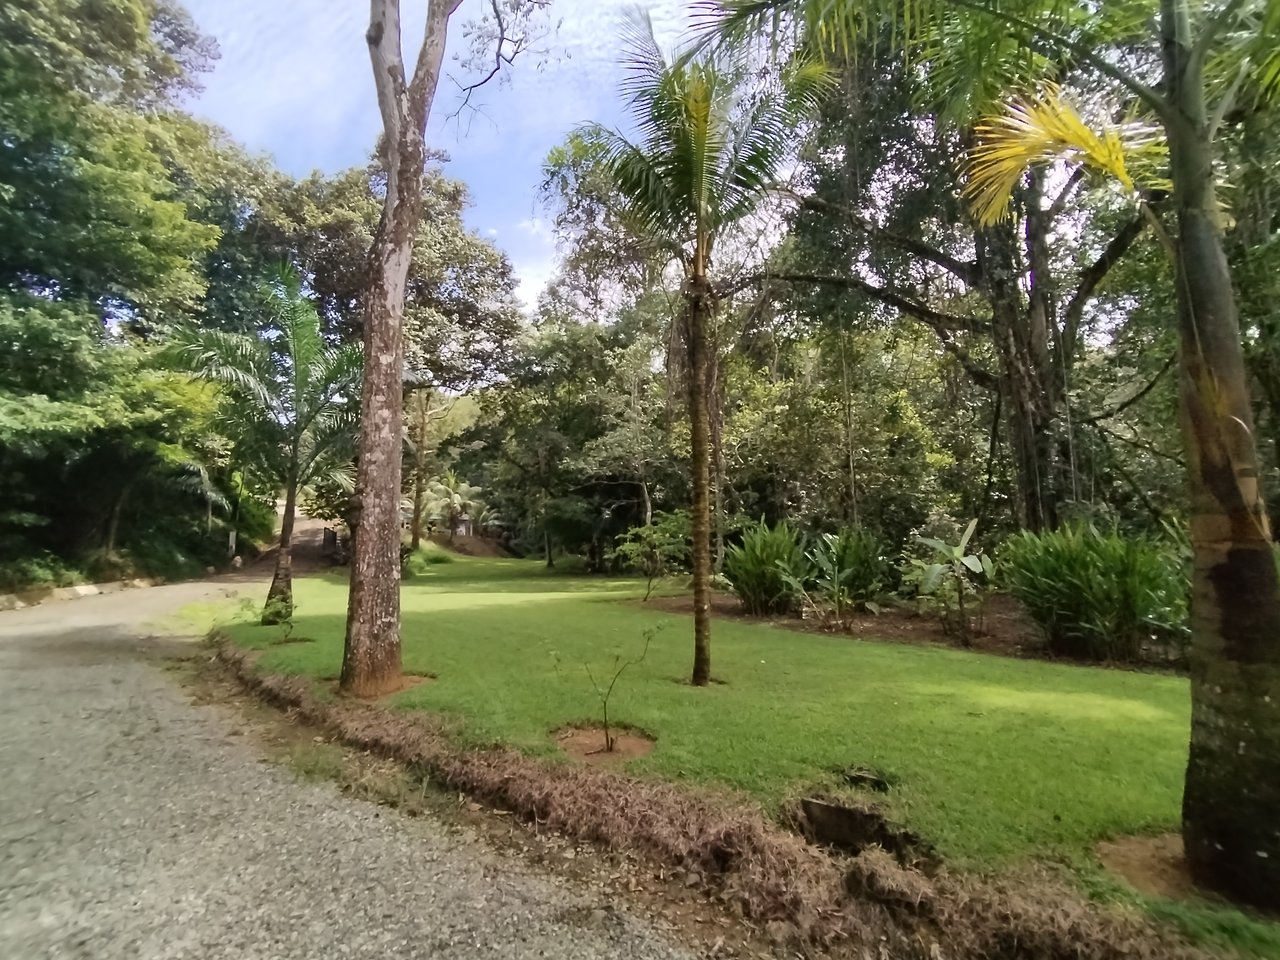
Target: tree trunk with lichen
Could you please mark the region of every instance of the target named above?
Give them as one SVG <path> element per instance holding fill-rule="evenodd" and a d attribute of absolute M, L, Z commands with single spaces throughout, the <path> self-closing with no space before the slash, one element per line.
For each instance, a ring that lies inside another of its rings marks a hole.
<path fill-rule="evenodd" d="M 1221 234 L 1212 165 L 1212 135 L 1206 109 L 1202 63 L 1191 36 L 1187 0 L 1162 0 L 1161 11 L 1169 115 L 1165 118 L 1177 215 L 1177 314 L 1180 342 L 1181 421 L 1190 475 L 1194 561 L 1191 664 L 1192 727 L 1183 803 L 1183 835 L 1188 859 L 1196 882 L 1247 904 L 1270 909 L 1280 908 L 1280 591 L 1260 475 L 1235 298 Z"/>
<path fill-rule="evenodd" d="M 381 149 L 387 176 L 382 218 L 370 253 L 369 284 L 364 296 L 363 329 L 365 355 L 356 495 L 361 526 L 353 550 L 346 636 L 340 684 L 342 692 L 358 696 L 376 696 L 394 688 L 401 674 L 400 625 L 400 505 L 402 464 L 403 368 L 402 324 L 407 277 L 420 216 L 427 119 L 443 59 L 449 17 L 457 6 L 456 0 L 430 0 L 424 38 L 412 79 L 407 80 L 403 61 L 398 0 L 371 0 L 371 19 L 367 37 L 384 131 Z"/>

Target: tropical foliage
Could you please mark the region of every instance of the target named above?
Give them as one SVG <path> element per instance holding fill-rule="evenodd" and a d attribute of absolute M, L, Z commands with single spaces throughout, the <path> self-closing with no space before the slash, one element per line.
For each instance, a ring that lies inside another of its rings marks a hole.
<path fill-rule="evenodd" d="M 260 336 L 209 329 L 192 329 L 175 334 L 168 347 L 175 363 L 204 380 L 222 386 L 230 400 L 231 427 L 240 450 L 284 496 L 280 540 L 274 576 L 264 613 L 264 623 L 292 619 L 292 537 L 299 493 L 313 483 L 326 480 L 347 486 L 354 424 L 353 401 L 359 382 L 362 359 L 360 351 L 352 345 L 335 345 L 325 342 L 318 312 L 302 293 L 300 276 L 286 267 L 262 295 L 265 317 Z"/>

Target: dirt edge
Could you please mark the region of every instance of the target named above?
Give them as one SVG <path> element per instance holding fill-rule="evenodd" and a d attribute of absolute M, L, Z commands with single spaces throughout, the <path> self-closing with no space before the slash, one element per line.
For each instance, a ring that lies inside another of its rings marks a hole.
<path fill-rule="evenodd" d="M 306 678 L 258 673 L 251 653 L 220 640 L 216 659 L 242 687 L 276 707 L 286 709 L 339 742 L 410 766 L 437 783 L 579 841 L 599 844 L 613 851 L 637 854 L 696 876 L 701 887 L 736 914 L 764 928 L 773 940 L 798 947 L 846 945 L 901 960 L 1025 960 L 1066 957 L 1082 960 L 1204 960 L 1210 956 L 1126 908 L 1092 905 L 1060 880 L 1041 870 L 1027 871 L 1003 881 L 938 872 L 933 877 L 900 863 L 886 851 L 873 846 L 852 857 L 829 853 L 764 818 L 761 812 L 688 788 L 630 777 L 604 769 L 546 763 L 508 749 L 459 750 L 427 717 L 392 713 L 372 704 L 316 699 Z"/>

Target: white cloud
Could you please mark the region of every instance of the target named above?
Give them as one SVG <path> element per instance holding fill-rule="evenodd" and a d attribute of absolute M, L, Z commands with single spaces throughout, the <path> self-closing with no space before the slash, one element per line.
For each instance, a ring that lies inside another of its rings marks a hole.
<path fill-rule="evenodd" d="M 550 229 L 544 220 L 536 216 L 519 221 L 516 225 L 518 229 L 536 239 L 551 243 L 553 239 Z"/>
<path fill-rule="evenodd" d="M 516 294 L 524 306 L 527 313 L 532 313 L 536 306 L 539 297 L 555 273 L 555 260 L 547 259 L 541 261 L 525 263 L 515 268 L 515 274 L 517 281 Z"/>

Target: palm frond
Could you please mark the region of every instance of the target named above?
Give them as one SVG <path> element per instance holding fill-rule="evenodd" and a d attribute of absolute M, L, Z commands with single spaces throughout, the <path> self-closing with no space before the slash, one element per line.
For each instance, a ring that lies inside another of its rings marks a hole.
<path fill-rule="evenodd" d="M 823 99 L 835 87 L 836 75 L 821 62 L 814 60 L 798 60 L 788 66 L 777 83 L 758 94 L 745 113 L 734 122 L 735 136 L 725 171 L 726 193 L 724 204 L 725 222 L 735 222 L 751 210 L 761 194 L 773 185 L 779 168 L 789 153 L 796 138 L 796 128 L 816 112 Z"/>
<path fill-rule="evenodd" d="M 1130 192 L 1136 188 L 1127 157 L 1143 149 L 1158 149 L 1161 141 L 1147 128 L 1124 128 L 1109 124 L 1098 130 L 1091 128 L 1055 86 L 1049 86 L 1036 98 L 1010 101 L 1006 113 L 983 120 L 975 128 L 979 143 L 970 151 L 966 166 L 968 181 L 963 192 L 968 199 L 980 224 L 997 223 L 1008 214 L 1015 189 L 1029 166 L 1062 160 L 1081 164 L 1116 179 Z"/>
<path fill-rule="evenodd" d="M 175 332 L 161 354 L 174 368 L 225 386 L 244 397 L 264 411 L 277 411 L 278 398 L 273 379 L 269 352 L 263 341 L 255 337 L 218 330 L 188 328 Z"/>
<path fill-rule="evenodd" d="M 600 148 L 602 166 L 623 198 L 624 216 L 638 232 L 654 240 L 663 249 L 678 251 L 688 270 L 705 271 L 722 227 L 745 215 L 771 185 L 794 140 L 794 125 L 814 108 L 830 82 L 829 70 L 816 63 L 799 63 L 787 70 L 785 84 L 749 70 L 745 54 L 728 48 L 687 52 L 668 62 L 659 51 L 648 15 L 634 19 L 628 37 L 628 80 L 624 86 L 637 136 L 633 141 L 616 132 L 593 128 L 589 135 Z"/>
<path fill-rule="evenodd" d="M 659 85 L 668 68 L 666 58 L 657 42 L 649 9 L 634 5 L 624 11 L 621 35 L 623 40 L 620 61 L 624 76 L 619 88 L 628 101 L 644 103 Z"/>

